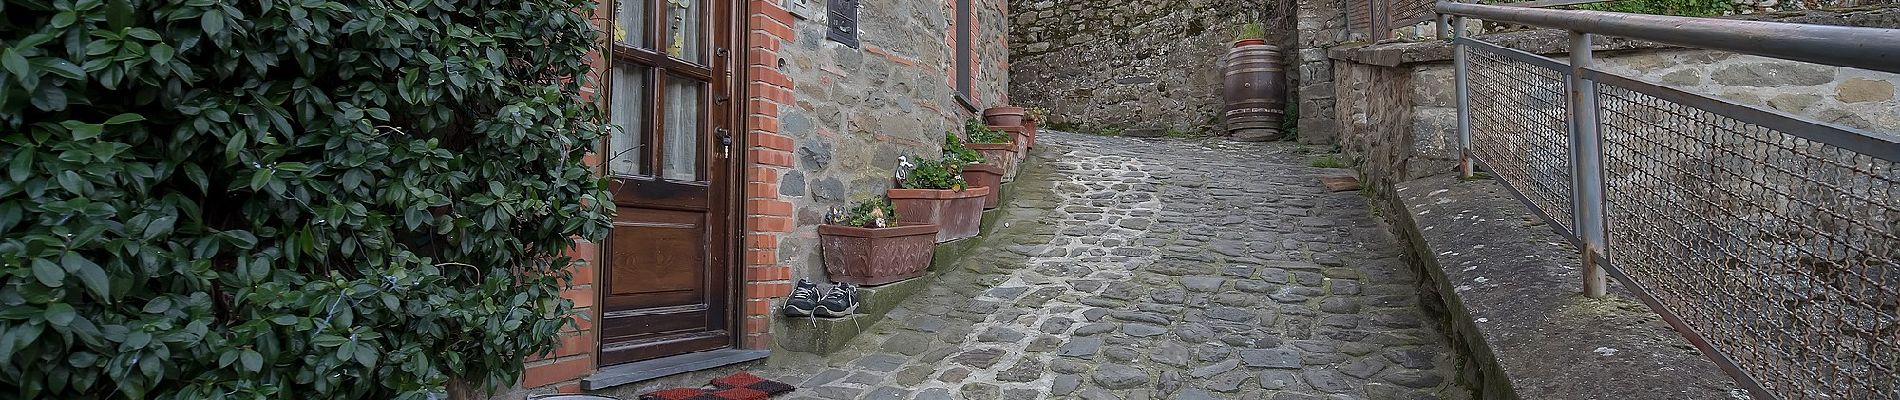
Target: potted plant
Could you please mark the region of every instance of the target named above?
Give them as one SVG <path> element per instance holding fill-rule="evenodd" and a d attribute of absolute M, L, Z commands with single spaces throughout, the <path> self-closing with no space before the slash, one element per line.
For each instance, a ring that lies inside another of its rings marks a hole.
<path fill-rule="evenodd" d="M 1014 175 L 1018 153 L 1012 135 L 992 129 L 988 126 L 975 120 L 967 121 L 965 128 L 967 141 L 966 147 L 979 152 L 992 164 L 1005 169 L 1006 177 Z"/>
<path fill-rule="evenodd" d="M 992 209 L 998 207 L 1000 200 L 1001 185 L 1005 170 L 998 166 L 988 163 L 987 159 L 980 153 L 965 146 L 962 139 L 957 136 L 953 131 L 946 131 L 943 147 L 943 155 L 945 160 L 954 160 L 962 165 L 961 174 L 968 187 L 974 188 L 979 187 L 990 188 L 990 192 L 984 199 L 984 209 Z"/>
<path fill-rule="evenodd" d="M 1047 121 L 1049 114 L 1049 110 L 1041 107 L 1028 107 L 1026 111 L 1025 127 L 1027 132 L 1028 143 L 1023 147 L 1028 148 L 1033 148 L 1035 143 L 1035 139 L 1039 130 L 1038 126 L 1042 122 Z"/>
<path fill-rule="evenodd" d="M 938 226 L 929 224 L 899 225 L 899 215 L 891 199 L 880 197 L 859 202 L 848 210 L 832 210 L 826 217 L 825 224 L 818 226 L 823 263 L 832 280 L 860 285 L 880 285 L 920 276 L 928 269 L 933 256 Z"/>
<path fill-rule="evenodd" d="M 1259 23 L 1250 23 L 1240 25 L 1236 30 L 1235 40 L 1232 47 L 1237 47 L 1253 45 L 1263 45 L 1267 44 L 1265 30 L 1263 25 Z"/>
<path fill-rule="evenodd" d="M 1011 106 L 998 106 L 985 109 L 983 115 L 984 119 L 989 125 L 1004 126 L 1023 126 L 1026 111 L 1023 107 Z"/>
<path fill-rule="evenodd" d="M 976 236 L 980 231 L 984 199 L 991 191 L 990 187 L 968 188 L 961 174 L 962 164 L 956 161 L 936 160 L 922 160 L 912 164 L 908 157 L 901 157 L 896 189 L 890 189 L 888 193 L 899 215 L 899 224 L 918 225 L 929 224 L 938 226 L 937 242 L 944 242 Z"/>

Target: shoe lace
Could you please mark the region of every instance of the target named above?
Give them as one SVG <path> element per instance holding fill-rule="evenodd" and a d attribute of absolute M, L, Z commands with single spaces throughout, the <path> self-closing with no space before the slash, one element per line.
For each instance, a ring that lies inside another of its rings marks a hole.
<path fill-rule="evenodd" d="M 811 299 L 815 294 L 814 288 L 809 286 L 796 286 L 792 294 L 792 298 L 803 299 Z"/>
<path fill-rule="evenodd" d="M 844 284 L 840 284 L 832 287 L 829 293 L 826 297 L 836 297 L 842 299 L 846 299 L 849 301 L 855 301 L 855 288 Z"/>

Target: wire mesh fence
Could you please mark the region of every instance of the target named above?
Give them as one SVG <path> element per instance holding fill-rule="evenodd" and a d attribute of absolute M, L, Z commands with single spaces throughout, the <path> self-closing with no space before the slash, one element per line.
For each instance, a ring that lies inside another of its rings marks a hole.
<path fill-rule="evenodd" d="M 1601 79 L 1596 81 L 1604 155 L 1609 260 L 1615 271 L 1680 321 L 1775 396 L 1784 399 L 1900 399 L 1900 327 L 1895 308 L 1900 305 L 1900 174 L 1900 163 L 1804 137 L 1807 133 L 1831 128 L 1755 110 L 1746 120 L 1729 112 L 1738 107 L 1626 79 Z"/>
<path fill-rule="evenodd" d="M 1566 235 L 1573 235 L 1572 174 L 1566 91 L 1566 71 L 1554 67 L 1555 61 L 1532 63 L 1538 56 L 1471 42 L 1469 49 L 1467 78 L 1469 87 L 1470 137 L 1469 149 L 1473 157 L 1481 161 L 1491 174 L 1507 183 L 1534 207 L 1555 222 Z"/>

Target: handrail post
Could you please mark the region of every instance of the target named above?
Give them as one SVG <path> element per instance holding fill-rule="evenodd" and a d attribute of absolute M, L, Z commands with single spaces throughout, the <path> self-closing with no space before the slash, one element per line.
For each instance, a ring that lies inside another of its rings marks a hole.
<path fill-rule="evenodd" d="M 1440 36 L 1449 41 L 1453 41 L 1453 57 L 1455 81 L 1456 125 L 1459 154 L 1459 172 L 1461 177 L 1470 178 L 1474 176 L 1473 160 L 1470 145 L 1471 141 L 1470 122 L 1468 64 L 1468 51 L 1466 46 L 1454 40 L 1465 33 L 1465 17 L 1453 16 L 1441 27 L 1450 31 L 1448 35 Z"/>
<path fill-rule="evenodd" d="M 1597 96 L 1595 83 L 1583 78 L 1584 71 L 1593 66 L 1592 42 L 1590 33 L 1571 31 L 1569 35 L 1570 42 L 1569 55 L 1571 70 L 1568 81 L 1569 89 L 1570 124 L 1573 155 L 1573 180 L 1574 196 L 1573 213 L 1578 236 L 1582 244 L 1581 252 L 1584 294 L 1590 298 L 1606 295 L 1607 279 L 1599 256 L 1606 253 L 1607 240 L 1604 191 L 1602 141 L 1599 133 Z"/>

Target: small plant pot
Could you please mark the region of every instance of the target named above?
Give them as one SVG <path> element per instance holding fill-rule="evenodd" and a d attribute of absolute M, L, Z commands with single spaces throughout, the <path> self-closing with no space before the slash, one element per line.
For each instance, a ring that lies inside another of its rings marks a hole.
<path fill-rule="evenodd" d="M 1006 106 L 1001 106 L 997 107 L 992 107 L 984 110 L 984 115 L 985 123 L 994 126 L 1022 126 L 1023 122 L 1027 115 L 1026 109 L 1022 107 Z"/>
<path fill-rule="evenodd" d="M 963 167 L 962 175 L 969 187 L 974 188 L 981 187 L 990 188 L 990 192 L 984 199 L 984 209 L 992 209 L 998 207 L 1000 202 L 1000 193 L 1002 189 L 1002 180 L 1005 170 L 1000 167 L 990 164 L 968 164 Z"/>
<path fill-rule="evenodd" d="M 1005 172 L 1005 181 L 1011 180 L 1014 175 L 1018 158 L 1014 141 L 1010 143 L 966 143 L 967 148 L 977 151 L 983 155 L 989 164 L 1001 167 Z"/>
<path fill-rule="evenodd" d="M 1025 148 L 1033 148 L 1035 144 L 1035 140 L 1039 129 L 1038 127 L 1039 119 L 1033 117 L 1029 117 L 1024 120 L 1024 127 L 1027 133 L 1028 142 Z"/>
<path fill-rule="evenodd" d="M 889 189 L 888 194 L 896 209 L 900 225 L 938 225 L 936 242 L 944 242 L 976 236 L 980 233 L 984 198 L 993 190 L 989 187 L 967 188 L 961 191 L 928 189 Z"/>
<path fill-rule="evenodd" d="M 1264 39 L 1244 39 L 1233 42 L 1233 47 L 1238 47 L 1254 45 L 1266 45 L 1267 41 Z"/>
<path fill-rule="evenodd" d="M 821 249 L 824 265 L 832 280 L 867 286 L 884 284 L 921 276 L 929 267 L 934 253 L 936 236 L 939 229 L 937 225 L 912 225 L 883 228 L 866 228 L 838 225 L 819 225 L 818 230 L 821 240 Z"/>

